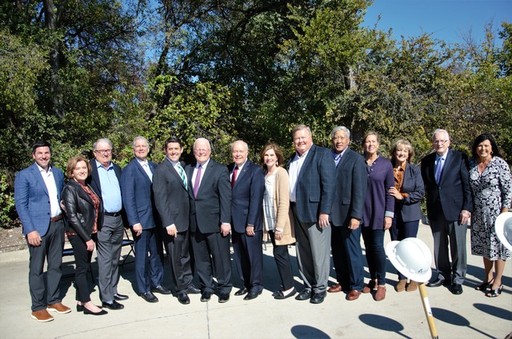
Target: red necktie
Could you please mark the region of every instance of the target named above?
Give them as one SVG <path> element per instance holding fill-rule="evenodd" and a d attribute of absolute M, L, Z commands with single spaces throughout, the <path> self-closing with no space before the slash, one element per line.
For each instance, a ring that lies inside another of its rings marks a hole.
<path fill-rule="evenodd" d="M 231 183 L 231 187 L 233 188 L 235 184 L 237 177 L 238 170 L 238 166 L 235 166 L 235 167 L 232 174 Z"/>

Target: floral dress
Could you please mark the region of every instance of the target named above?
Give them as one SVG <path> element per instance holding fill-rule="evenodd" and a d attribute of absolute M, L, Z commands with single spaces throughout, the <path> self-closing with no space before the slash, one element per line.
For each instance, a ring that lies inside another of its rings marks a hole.
<path fill-rule="evenodd" d="M 470 164 L 470 183 L 473 195 L 474 209 L 471 219 L 472 228 L 471 233 L 471 251 L 473 255 L 482 256 L 491 260 L 505 260 L 510 259 L 511 253 L 500 241 L 496 234 L 494 224 L 496 219 L 501 212 L 501 208 L 510 208 L 512 200 L 512 184 L 510 170 L 508 164 L 501 158 L 497 157 L 493 157 L 481 175 L 479 172 L 477 162 L 473 159 Z"/>

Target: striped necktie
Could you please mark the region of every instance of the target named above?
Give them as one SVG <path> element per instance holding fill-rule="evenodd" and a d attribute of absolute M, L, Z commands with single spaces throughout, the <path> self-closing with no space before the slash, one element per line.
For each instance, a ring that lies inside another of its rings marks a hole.
<path fill-rule="evenodd" d="M 178 162 L 176 166 L 177 170 L 177 171 L 179 175 L 182 180 L 183 184 L 186 190 L 187 188 L 188 190 L 187 179 L 187 178 L 184 170 L 180 163 Z"/>

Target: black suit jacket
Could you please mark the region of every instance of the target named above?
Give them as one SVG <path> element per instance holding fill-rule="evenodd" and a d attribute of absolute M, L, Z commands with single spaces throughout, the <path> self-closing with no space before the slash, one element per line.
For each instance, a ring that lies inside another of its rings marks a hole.
<path fill-rule="evenodd" d="M 361 220 L 363 216 L 363 211 L 367 186 L 367 173 L 364 159 L 361 155 L 349 148 L 346 150 L 336 168 L 335 192 L 331 215 L 330 216 L 333 226 L 348 226 L 350 218 L 354 218 Z"/>
<path fill-rule="evenodd" d="M 262 168 L 247 159 L 241 171 L 238 172 L 237 179 L 232 190 L 232 226 L 235 232 L 241 233 L 245 233 L 247 224 L 253 225 L 255 231 L 260 231 L 263 229 L 262 224 L 262 215 L 263 195 L 265 188 L 265 180 Z M 234 168 L 234 162 L 228 166 L 228 170 L 231 174 Z"/>
<path fill-rule="evenodd" d="M 153 189 L 156 207 L 160 216 L 163 228 L 174 224 L 179 232 L 183 232 L 189 230 L 190 208 L 189 193 L 184 184 L 180 176 L 174 168 L 172 163 L 166 158 L 156 169 L 153 175 Z"/>
<path fill-rule="evenodd" d="M 189 194 L 191 201 L 191 222 L 190 226 L 192 232 L 199 231 L 202 233 L 211 233 L 220 232 L 220 227 L 221 223 L 231 223 L 231 187 L 229 179 L 229 175 L 227 167 L 218 163 L 212 159 L 209 159 L 206 169 L 201 172 L 203 177 L 200 185 L 197 198 L 193 196 L 192 176 L 196 163 L 188 164 L 185 170 L 189 181 Z"/>
<path fill-rule="evenodd" d="M 403 181 L 401 190 L 402 194 L 407 192 L 408 196 L 402 200 L 395 199 L 395 214 L 400 213 L 403 221 L 406 222 L 421 220 L 422 215 L 420 203 L 425 194 L 425 190 L 420 168 L 420 167 L 413 164 L 407 163 L 406 166 L 403 177 Z"/>
<path fill-rule="evenodd" d="M 468 160 L 466 155 L 458 151 L 449 149 L 445 161 L 439 185 L 435 182 L 435 168 L 436 152 L 432 153 L 424 157 L 421 162 L 421 172 L 425 187 L 427 199 L 427 212 L 430 220 L 437 220 L 442 212 L 447 221 L 457 221 L 462 210 L 472 211 L 472 197 L 469 180 L 468 165 Z"/>

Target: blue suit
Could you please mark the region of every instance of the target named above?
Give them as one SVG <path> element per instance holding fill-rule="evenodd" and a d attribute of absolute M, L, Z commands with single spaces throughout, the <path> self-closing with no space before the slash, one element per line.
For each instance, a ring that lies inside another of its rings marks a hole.
<path fill-rule="evenodd" d="M 48 304 L 60 303 L 59 283 L 61 278 L 62 251 L 64 244 L 64 223 L 62 219 L 53 221 L 51 217 L 49 193 L 38 166 L 34 164 L 19 172 L 15 178 L 14 196 L 16 208 L 22 224 L 22 229 L 25 236 L 31 232 L 37 231 L 41 237 L 41 246 L 35 246 L 29 245 L 30 258 L 29 271 L 29 285 L 32 302 L 32 311 L 38 311 L 46 308 Z M 64 183 L 64 176 L 62 171 L 57 168 L 51 167 L 52 175 L 55 181 L 57 192 L 57 200 L 61 201 L 61 193 Z M 46 280 L 43 271 L 46 256 L 47 262 Z"/>
<path fill-rule="evenodd" d="M 265 182 L 263 170 L 251 161 L 247 160 L 238 174 L 232 190 L 231 211 L 233 232 L 232 233 L 232 241 L 236 260 L 236 264 L 242 281 L 247 290 L 257 293 L 261 292 L 263 288 L 262 284 L 263 268 L 262 239 L 263 232 L 262 221 L 262 213 L 263 195 L 265 187 Z M 246 231 L 247 224 L 254 226 L 255 236 L 247 236 Z M 231 164 L 227 167 L 232 174 L 235 165 Z"/>
<path fill-rule="evenodd" d="M 150 291 L 152 287 L 160 286 L 163 280 L 163 266 L 158 247 L 159 239 L 162 239 L 156 234 L 161 231 L 160 227 L 157 227 L 155 219 L 157 216 L 153 197 L 152 186 L 152 182 L 138 160 L 134 158 L 130 162 L 123 170 L 120 183 L 122 195 L 123 205 L 127 218 L 128 222 L 131 228 L 136 224 L 141 224 L 143 230 L 141 235 L 137 237 L 134 232 L 135 246 L 135 264 L 137 288 L 139 293 L 145 293 Z M 148 160 L 148 165 L 152 173 L 156 170 L 156 165 L 152 162 Z"/>

